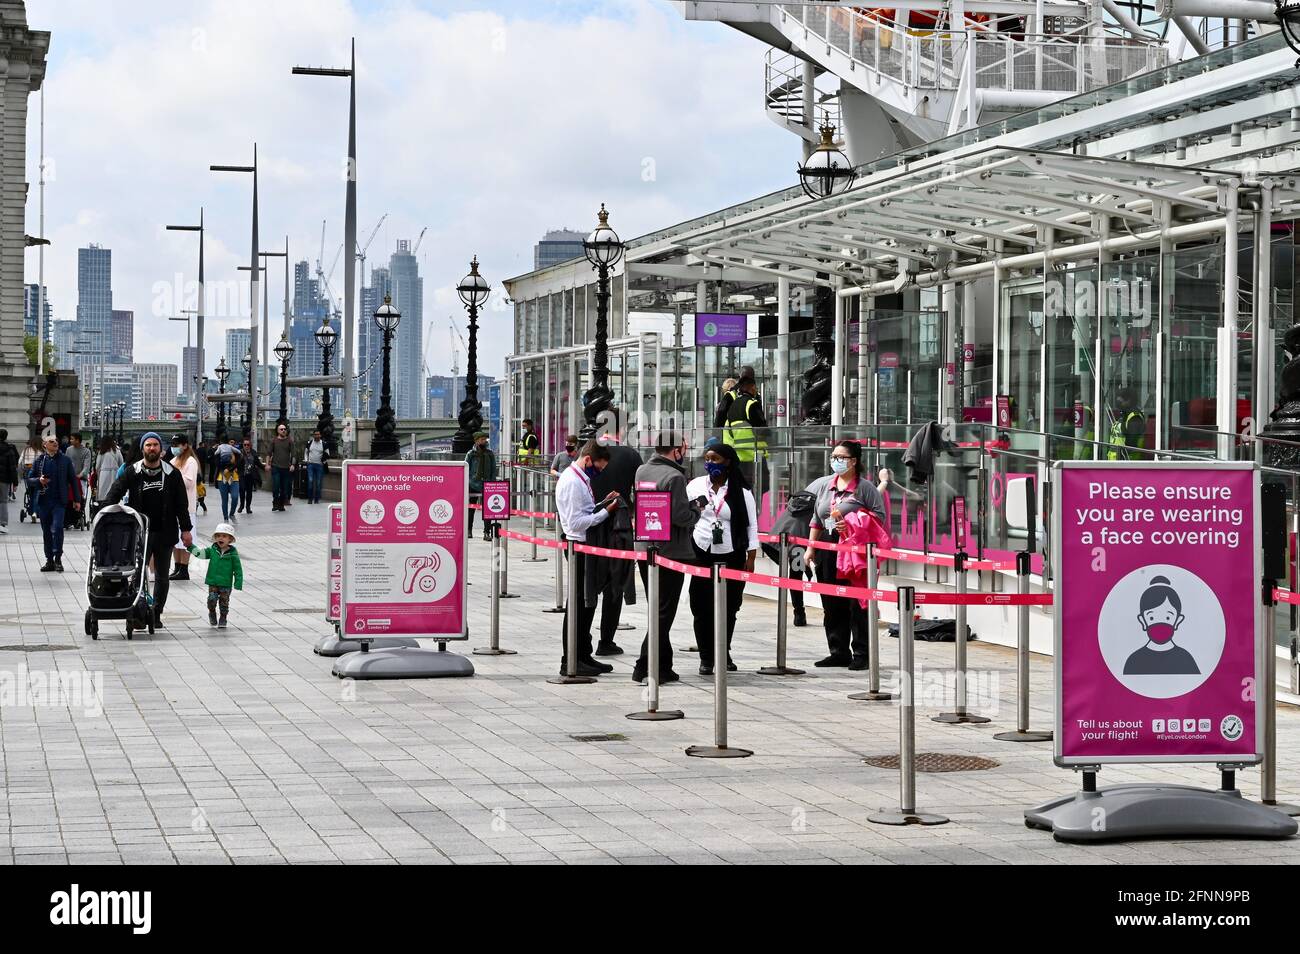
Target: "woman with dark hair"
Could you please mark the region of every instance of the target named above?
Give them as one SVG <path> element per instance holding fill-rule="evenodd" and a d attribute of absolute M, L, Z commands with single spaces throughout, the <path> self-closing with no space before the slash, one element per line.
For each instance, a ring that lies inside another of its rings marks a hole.
<path fill-rule="evenodd" d="M 697 564 L 705 566 L 721 561 L 730 569 L 752 571 L 759 544 L 755 501 L 744 475 L 738 454 L 733 446 L 718 442 L 708 447 L 703 456 L 706 474 L 689 482 L 686 489 L 687 498 L 700 505 L 700 516 L 692 531 Z M 713 675 L 715 638 L 711 579 L 692 577 L 689 588 L 689 600 L 694 622 L 695 638 L 700 657 L 699 674 Z M 744 582 L 736 580 L 726 580 L 727 671 L 737 671 L 729 652 L 738 611 L 743 600 Z"/>
<path fill-rule="evenodd" d="M 1180 598 L 1167 577 L 1155 575 L 1139 600 L 1138 622 L 1146 636 L 1147 642 L 1129 656 L 1124 667 L 1124 675 L 1197 675 L 1200 671 L 1193 656 L 1185 649 L 1174 644 L 1173 639 L 1175 632 L 1185 619 Z"/>
<path fill-rule="evenodd" d="M 883 501 L 877 488 L 862 471 L 862 447 L 857 441 L 841 440 L 833 448 L 830 457 L 832 473 L 813 482 L 806 490 L 817 498 L 808 536 L 810 540 L 838 543 L 845 527 L 844 516 L 851 512 L 864 509 L 874 512 L 883 524 L 885 517 Z M 857 599 L 821 594 L 821 600 L 829 655 L 815 664 L 819 667 L 845 667 L 855 670 L 868 669 L 868 638 L 866 613 Z M 820 583 L 852 585 L 852 581 L 838 577 L 837 552 L 814 548 L 814 560 L 818 579 Z"/>

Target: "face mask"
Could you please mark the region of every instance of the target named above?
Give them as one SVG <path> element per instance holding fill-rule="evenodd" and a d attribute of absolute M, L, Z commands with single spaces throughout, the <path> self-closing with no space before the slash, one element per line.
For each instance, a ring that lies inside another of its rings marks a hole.
<path fill-rule="evenodd" d="M 1147 636 L 1153 643 L 1162 644 L 1169 642 L 1172 638 L 1174 634 L 1174 627 L 1166 623 L 1155 623 L 1149 625 L 1147 629 Z"/>
<path fill-rule="evenodd" d="M 576 451 L 576 445 L 571 447 L 566 447 L 566 451 L 571 457 L 575 455 Z"/>
<path fill-rule="evenodd" d="M 838 458 L 834 458 L 831 462 L 832 471 L 837 474 L 844 474 L 849 468 L 849 461 L 846 459 Z"/>
<path fill-rule="evenodd" d="M 587 466 L 583 468 L 585 474 L 591 479 L 596 478 L 600 472 L 594 465 L 592 466 Z"/>
<path fill-rule="evenodd" d="M 705 462 L 705 468 L 710 478 L 716 480 L 724 476 L 727 471 L 727 466 L 723 464 L 715 462 Z"/>
<path fill-rule="evenodd" d="M 181 448 L 177 446 L 171 446 L 170 450 L 173 457 L 178 457 L 181 452 Z"/>

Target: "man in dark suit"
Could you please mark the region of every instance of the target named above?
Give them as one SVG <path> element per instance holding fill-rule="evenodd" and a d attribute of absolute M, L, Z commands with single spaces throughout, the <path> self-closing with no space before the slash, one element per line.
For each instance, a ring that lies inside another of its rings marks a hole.
<path fill-rule="evenodd" d="M 608 465 L 591 481 L 594 499 L 602 499 L 612 491 L 616 491 L 624 501 L 632 501 L 632 492 L 636 471 L 643 463 L 641 455 L 637 450 L 629 446 L 617 443 L 612 439 L 602 438 L 600 442 L 609 447 L 610 457 Z M 600 637 L 595 656 L 621 655 L 623 651 L 613 640 L 620 621 L 623 602 L 622 588 L 607 585 L 602 594 Z"/>

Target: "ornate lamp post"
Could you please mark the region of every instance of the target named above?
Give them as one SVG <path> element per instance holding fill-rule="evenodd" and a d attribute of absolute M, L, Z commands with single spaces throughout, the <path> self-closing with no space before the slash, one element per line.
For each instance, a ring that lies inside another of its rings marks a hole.
<path fill-rule="evenodd" d="M 609 372 L 607 343 L 608 333 L 609 271 L 622 257 L 624 246 L 617 234 L 608 224 L 608 213 L 603 203 L 598 214 L 598 225 L 583 242 L 586 258 L 598 272 L 597 305 L 594 358 L 592 369 L 592 386 L 583 396 L 585 421 L 579 436 L 584 441 L 595 437 L 602 417 L 607 416 L 612 407 L 614 396 L 608 385 Z"/>
<path fill-rule="evenodd" d="M 240 428 L 241 438 L 250 438 L 253 402 L 255 394 L 253 382 L 251 378 L 252 357 L 251 352 L 246 352 L 245 356 L 240 360 L 245 373 L 246 387 L 249 393 L 249 400 L 244 406 L 246 410 L 241 410 L 240 421 Z"/>
<path fill-rule="evenodd" d="M 817 272 L 819 282 L 814 297 L 813 362 L 804 373 L 800 407 L 804 424 L 831 425 L 831 397 L 835 343 L 834 338 L 834 292 L 829 286 L 829 273 Z M 805 193 L 812 199 L 826 199 L 847 191 L 857 175 L 848 157 L 835 144 L 836 127 L 827 121 L 820 128 L 822 141 L 797 170 L 800 183 Z"/>
<path fill-rule="evenodd" d="M 317 426 L 321 433 L 323 442 L 330 456 L 336 456 L 336 446 L 334 438 L 334 428 L 330 404 L 330 387 L 323 387 L 321 391 L 321 407 Z M 338 334 L 330 325 L 330 315 L 326 314 L 320 327 L 315 333 L 315 337 L 322 350 L 322 375 L 329 375 L 331 354 Z"/>
<path fill-rule="evenodd" d="M 383 335 L 383 355 L 380 402 L 375 421 L 375 430 L 371 448 L 371 459 L 397 459 L 400 452 L 398 441 L 395 434 L 396 422 L 391 403 L 390 363 L 391 342 L 401 318 L 400 312 L 391 303 L 391 297 L 386 295 L 383 303 L 372 316 Z"/>
<path fill-rule="evenodd" d="M 231 371 L 227 364 L 223 355 L 213 372 L 218 380 L 219 394 L 225 394 L 226 384 Z M 226 429 L 226 404 L 223 400 L 218 402 L 217 436 L 219 440 L 224 442 L 227 438 Z"/>
<path fill-rule="evenodd" d="M 473 435 L 483 427 L 483 421 L 477 393 L 478 386 L 476 364 L 477 317 L 478 309 L 487 302 L 491 287 L 479 273 L 477 259 L 475 255 L 471 262 L 470 271 L 457 286 L 457 291 L 469 314 L 468 362 L 467 366 L 465 399 L 461 402 L 458 417 L 458 429 L 453 438 L 453 453 L 466 454 L 473 446 Z"/>
<path fill-rule="evenodd" d="M 118 402 L 114 405 L 117 415 L 117 442 L 120 444 L 124 438 L 124 422 L 126 402 Z"/>
<path fill-rule="evenodd" d="M 287 389 L 286 384 L 289 363 L 295 349 L 282 331 L 281 339 L 275 347 L 274 352 L 281 363 L 280 386 L 280 398 L 279 415 L 276 425 L 288 423 L 287 402 Z"/>

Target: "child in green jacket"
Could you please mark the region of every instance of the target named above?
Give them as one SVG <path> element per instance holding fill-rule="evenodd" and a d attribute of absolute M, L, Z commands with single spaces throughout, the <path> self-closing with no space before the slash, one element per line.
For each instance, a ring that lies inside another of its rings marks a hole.
<path fill-rule="evenodd" d="M 195 556 L 209 561 L 205 581 L 209 589 L 207 602 L 210 625 L 226 629 L 231 589 L 242 590 L 243 578 L 242 564 L 234 544 L 235 538 L 234 528 L 228 523 L 217 524 L 212 536 L 213 544 L 205 549 L 190 545 L 189 552 Z M 217 613 L 218 606 L 220 610 L 219 620 Z"/>

